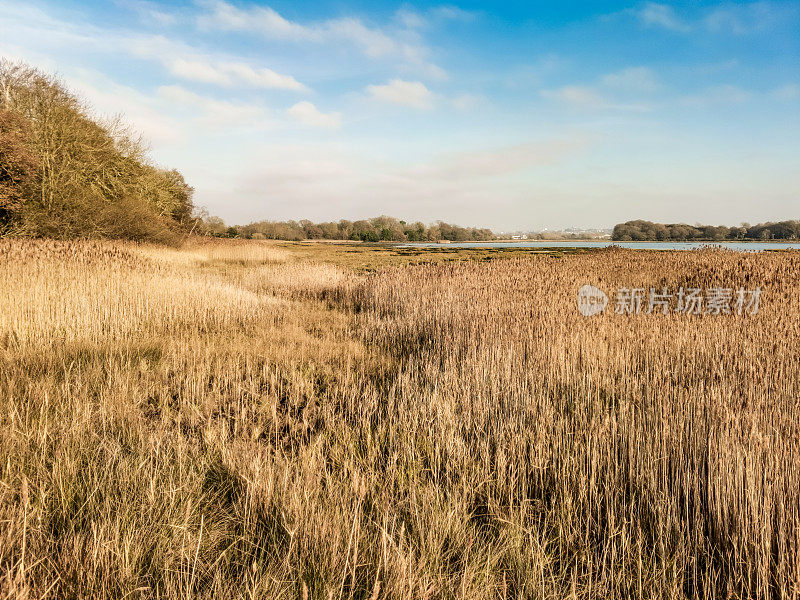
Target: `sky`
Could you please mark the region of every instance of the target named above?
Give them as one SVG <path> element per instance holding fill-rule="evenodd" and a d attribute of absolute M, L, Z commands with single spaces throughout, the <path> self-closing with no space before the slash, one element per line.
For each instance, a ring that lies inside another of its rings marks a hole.
<path fill-rule="evenodd" d="M 57 75 L 101 117 L 119 115 L 148 141 L 153 162 L 180 170 L 195 189 L 195 202 L 234 225 L 261 220 L 352 220 L 386 214 L 410 221 L 444 221 L 505 231 L 604 227 L 635 218 L 664 222 L 728 224 L 800 218 L 800 1 L 716 2 L 478 2 L 296 1 L 212 0 L 145 1 L 0 0 L 0 56 L 25 62 Z"/>

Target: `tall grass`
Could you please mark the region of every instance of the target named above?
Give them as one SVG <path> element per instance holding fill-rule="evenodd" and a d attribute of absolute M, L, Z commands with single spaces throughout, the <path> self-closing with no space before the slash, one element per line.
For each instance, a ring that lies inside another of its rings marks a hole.
<path fill-rule="evenodd" d="M 800 594 L 800 311 L 800 256 L 796 253 L 745 255 L 724 252 L 658 253 L 613 250 L 591 254 L 389 268 L 365 277 L 325 263 L 298 260 L 289 246 L 223 243 L 165 250 L 129 244 L 8 242 L 0 249 L 0 588 L 8 597 L 315 598 L 797 598 Z M 617 287 L 763 287 L 762 311 L 753 316 L 613 315 L 584 318 L 575 309 L 575 292 L 585 282 L 613 292 Z"/>

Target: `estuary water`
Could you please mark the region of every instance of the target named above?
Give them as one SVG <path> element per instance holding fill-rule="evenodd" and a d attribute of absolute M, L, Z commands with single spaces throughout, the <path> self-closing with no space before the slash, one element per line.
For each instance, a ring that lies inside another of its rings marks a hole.
<path fill-rule="evenodd" d="M 772 250 L 800 249 L 800 242 L 624 242 L 605 240 L 570 240 L 558 241 L 536 240 L 523 240 L 506 242 L 453 242 L 448 244 L 432 243 L 403 243 L 399 247 L 420 248 L 528 248 L 534 249 L 541 248 L 602 248 L 612 246 L 626 248 L 652 250 L 691 250 L 714 247 L 744 252 L 756 252 Z"/>

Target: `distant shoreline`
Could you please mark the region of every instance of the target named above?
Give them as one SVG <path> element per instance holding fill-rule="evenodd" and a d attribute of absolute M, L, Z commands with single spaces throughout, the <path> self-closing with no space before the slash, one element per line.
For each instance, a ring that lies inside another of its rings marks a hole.
<path fill-rule="evenodd" d="M 800 250 L 800 241 L 783 240 L 762 242 L 752 241 L 745 242 L 727 241 L 716 241 L 712 242 L 700 241 L 677 242 L 673 241 L 625 241 L 593 240 L 515 240 L 511 241 L 475 242 L 456 242 L 445 245 L 428 242 L 407 242 L 394 244 L 396 248 L 423 249 L 431 251 L 448 248 L 454 251 L 465 249 L 545 251 L 549 249 L 560 251 L 575 249 L 584 251 L 616 248 L 638 251 L 685 251 L 709 249 L 722 249 L 741 252 Z"/>
<path fill-rule="evenodd" d="M 755 240 L 751 239 L 743 240 L 709 240 L 705 239 L 687 240 L 614 240 L 591 238 L 578 238 L 574 239 L 527 239 L 523 240 L 505 239 L 500 239 L 488 241 L 476 240 L 465 240 L 451 243 L 480 243 L 484 244 L 503 243 L 562 243 L 579 242 L 584 243 L 589 242 L 615 244 L 648 244 L 653 243 L 676 244 L 741 244 L 749 243 L 752 244 L 770 244 L 775 243 L 796 244 L 800 243 L 800 239 L 796 240 L 787 239 Z M 428 243 L 433 244 L 439 242 L 393 242 L 400 244 L 417 244 Z"/>

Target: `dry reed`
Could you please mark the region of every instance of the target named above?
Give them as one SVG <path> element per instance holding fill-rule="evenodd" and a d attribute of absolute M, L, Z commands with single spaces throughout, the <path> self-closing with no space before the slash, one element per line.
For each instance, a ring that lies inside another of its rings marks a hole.
<path fill-rule="evenodd" d="M 290 246 L 225 244 L 166 250 L 125 244 L 0 241 L 0 589 L 6 597 L 315 598 L 797 598 L 800 594 L 800 308 L 800 256 L 793 252 L 749 255 L 724 252 L 656 253 L 626 251 L 391 268 L 360 277 L 333 265 L 296 259 Z M 585 282 L 610 291 L 623 286 L 763 287 L 764 301 L 756 316 L 604 315 L 587 319 L 576 313 L 575 292 Z"/>

